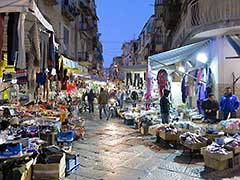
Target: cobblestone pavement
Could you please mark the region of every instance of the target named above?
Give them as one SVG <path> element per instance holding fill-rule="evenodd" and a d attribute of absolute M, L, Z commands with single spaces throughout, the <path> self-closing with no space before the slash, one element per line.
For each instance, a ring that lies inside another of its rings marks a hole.
<path fill-rule="evenodd" d="M 179 180 L 216 179 L 240 179 L 240 172 L 237 170 L 227 170 L 222 172 L 218 172 L 204 168 L 203 160 L 200 155 L 191 156 L 188 152 L 183 152 L 179 146 L 178 150 L 171 148 L 166 148 L 162 145 L 155 144 L 156 140 L 153 136 L 142 136 L 137 130 L 123 124 L 121 120 L 117 119 L 108 121 L 104 120 L 100 120 L 96 115 L 83 115 L 86 119 L 86 123 L 85 127 L 86 131 L 85 139 L 74 143 L 74 150 L 80 153 L 80 167 L 72 172 L 66 179 L 81 180 L 162 180 Z"/>

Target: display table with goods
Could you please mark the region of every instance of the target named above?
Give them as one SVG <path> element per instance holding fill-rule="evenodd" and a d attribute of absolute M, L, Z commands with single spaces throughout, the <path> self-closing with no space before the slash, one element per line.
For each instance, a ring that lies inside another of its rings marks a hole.
<path fill-rule="evenodd" d="M 204 136 L 209 140 L 211 141 L 215 141 L 216 138 L 220 138 L 224 136 L 225 133 L 222 131 L 217 130 L 217 129 L 212 127 L 208 127 L 207 129 L 206 127 L 206 132 Z"/>
<path fill-rule="evenodd" d="M 0 107 L 0 113 L 4 114 L 0 119 L 0 175 L 1 173 L 1 167 L 5 167 L 3 160 L 14 161 L 18 162 L 23 165 L 24 170 L 20 177 L 15 177 L 10 179 L 30 179 L 56 179 L 63 178 L 79 165 L 78 154 L 71 151 L 71 148 L 66 148 L 66 146 L 71 146 L 74 140 L 82 139 L 84 136 L 84 128 L 85 120 L 79 117 L 78 112 L 73 109 L 69 109 L 67 100 L 64 96 L 55 99 L 56 102 L 51 103 L 33 104 L 27 106 L 23 106 L 18 104 L 10 104 L 6 107 Z M 8 179 L 12 173 L 12 171 L 4 172 L 3 179 Z M 12 170 L 17 169 L 15 174 L 18 173 L 19 166 L 17 162 L 12 166 Z M 68 135 L 64 135 L 65 132 L 71 132 L 71 139 Z M 52 155 L 49 155 L 48 150 L 53 149 Z M 52 148 L 48 145 L 54 145 L 55 148 Z M 22 161 L 27 158 L 27 161 Z M 71 144 L 65 144 L 66 142 Z"/>
<path fill-rule="evenodd" d="M 231 167 L 231 163 L 233 156 L 233 152 L 226 149 L 221 145 L 215 142 L 214 142 L 210 145 L 208 145 L 208 146 L 201 149 L 201 154 L 203 155 L 204 159 L 204 163 L 206 167 L 209 167 L 216 170 L 223 170 L 227 169 Z"/>
<path fill-rule="evenodd" d="M 240 119 L 234 118 L 235 119 L 230 119 L 221 121 L 219 124 L 218 128 L 223 131 L 229 134 L 235 134 L 239 132 L 240 130 Z"/>
<path fill-rule="evenodd" d="M 182 133 L 187 132 L 192 132 L 194 133 L 199 132 L 201 131 L 201 127 L 200 125 L 190 121 L 179 121 L 177 122 L 173 122 L 173 126 L 177 129 L 178 129 L 178 131 Z"/>
<path fill-rule="evenodd" d="M 207 145 L 207 138 L 205 138 L 202 136 L 195 133 L 186 132 L 186 133 L 181 134 L 179 138 L 180 138 L 180 142 L 183 146 L 187 148 L 193 152 L 195 150 L 199 150 L 203 147 L 206 147 Z"/>

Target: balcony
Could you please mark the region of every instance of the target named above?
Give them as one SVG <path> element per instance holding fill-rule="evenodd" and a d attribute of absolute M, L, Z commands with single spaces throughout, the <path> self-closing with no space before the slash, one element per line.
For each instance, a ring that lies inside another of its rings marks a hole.
<path fill-rule="evenodd" d="M 87 62 L 89 59 L 89 54 L 86 52 L 78 52 L 78 59 L 81 63 L 82 61 Z"/>
<path fill-rule="evenodd" d="M 206 38 L 224 34 L 225 33 L 233 31 L 235 27 L 240 26 L 240 0 L 199 0 L 198 3 L 188 4 L 186 13 L 181 17 L 181 21 L 178 25 L 177 29 L 173 35 L 173 39 L 171 44 L 171 48 L 175 48 L 185 43 L 192 38 Z"/>
<path fill-rule="evenodd" d="M 88 28 L 87 23 L 79 22 L 78 25 L 78 30 L 81 31 L 87 31 Z"/>
<path fill-rule="evenodd" d="M 43 3 L 48 6 L 53 6 L 58 4 L 57 0 L 43 0 Z"/>
<path fill-rule="evenodd" d="M 167 29 L 172 29 L 170 30 L 174 29 L 179 19 L 181 11 L 181 3 L 179 2 L 172 2 L 168 0 L 165 4 L 164 13 L 163 15 L 165 26 Z"/>
<path fill-rule="evenodd" d="M 77 13 L 76 9 L 73 3 L 70 2 L 70 0 L 68 1 L 63 1 L 62 6 L 62 14 L 71 21 L 74 21 L 75 17 Z"/>

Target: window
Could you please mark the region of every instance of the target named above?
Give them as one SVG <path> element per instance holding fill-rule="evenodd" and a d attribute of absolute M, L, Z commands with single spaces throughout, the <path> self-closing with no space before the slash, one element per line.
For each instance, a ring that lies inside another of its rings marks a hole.
<path fill-rule="evenodd" d="M 69 50 L 69 43 L 70 37 L 69 39 L 70 34 L 68 29 L 65 27 L 63 29 L 64 43 L 65 47 L 66 45 L 66 50 Z"/>

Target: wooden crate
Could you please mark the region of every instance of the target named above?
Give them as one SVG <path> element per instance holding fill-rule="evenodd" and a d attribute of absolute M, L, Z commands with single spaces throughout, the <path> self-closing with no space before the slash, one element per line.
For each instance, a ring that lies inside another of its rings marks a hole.
<path fill-rule="evenodd" d="M 170 141 L 179 141 L 179 134 L 172 134 L 161 131 L 159 131 L 159 138 L 160 136 L 163 140 Z"/>
<path fill-rule="evenodd" d="M 189 144 L 185 143 L 182 141 L 180 141 L 181 144 L 187 148 L 193 151 L 194 150 L 200 150 L 202 148 L 207 146 L 207 143 L 203 143 Z"/>
<path fill-rule="evenodd" d="M 233 151 L 234 154 L 239 154 L 240 152 L 240 146 L 232 148 L 233 147 L 226 146 L 224 147 L 230 151 Z"/>
<path fill-rule="evenodd" d="M 221 171 L 229 168 L 229 161 L 228 159 L 220 161 L 221 160 L 217 160 L 204 155 L 203 158 L 204 156 L 204 160 L 205 166 L 216 170 Z"/>
<path fill-rule="evenodd" d="M 149 126 L 142 126 L 140 129 L 141 134 L 144 135 L 148 135 L 149 130 Z"/>
<path fill-rule="evenodd" d="M 211 153 L 206 150 L 207 149 L 203 147 L 202 149 L 201 147 L 201 154 L 206 157 L 217 160 L 222 161 L 230 159 L 234 158 L 233 157 L 233 152 L 229 151 L 229 153 L 225 155 L 226 154 L 223 154 Z"/>

